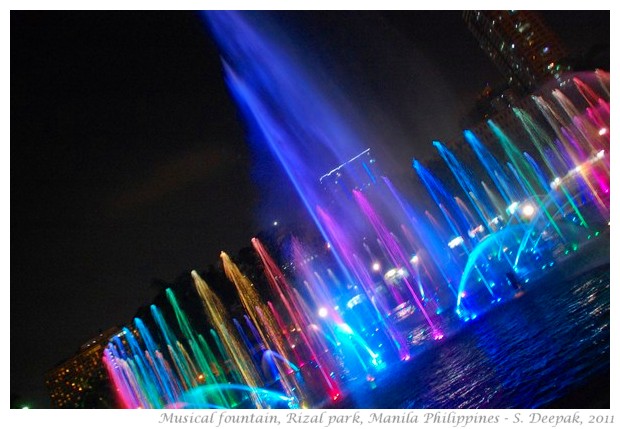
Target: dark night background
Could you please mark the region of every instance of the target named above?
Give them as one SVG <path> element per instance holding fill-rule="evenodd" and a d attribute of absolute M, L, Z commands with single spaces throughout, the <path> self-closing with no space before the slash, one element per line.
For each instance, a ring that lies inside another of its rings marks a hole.
<path fill-rule="evenodd" d="M 180 274 L 215 262 L 221 249 L 233 254 L 275 219 L 284 221 L 294 194 L 270 157 L 245 143 L 244 128 L 223 82 L 218 53 L 199 14 L 187 12 L 12 12 L 11 17 L 11 170 L 10 395 L 35 407 L 50 407 L 43 381 L 44 372 L 76 351 L 80 345 L 103 329 L 128 323 L 140 306 L 149 303 L 157 292 L 152 279 L 172 280 Z M 459 121 L 472 107 L 477 93 L 487 84 L 501 84 L 501 77 L 464 25 L 460 12 L 279 12 L 274 18 L 307 48 L 308 55 L 342 87 L 368 119 L 381 125 L 406 170 L 412 157 L 424 158 L 432 155 L 431 139 L 450 139 L 459 133 Z M 609 50 L 610 11 L 554 12 L 543 14 L 575 56 L 584 56 L 597 44 Z"/>

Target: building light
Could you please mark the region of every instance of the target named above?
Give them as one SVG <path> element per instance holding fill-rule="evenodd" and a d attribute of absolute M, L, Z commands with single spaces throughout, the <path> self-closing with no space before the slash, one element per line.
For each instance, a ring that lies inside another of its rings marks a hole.
<path fill-rule="evenodd" d="M 358 294 L 358 295 L 353 296 L 347 303 L 347 307 L 350 309 L 351 309 L 362 302 L 362 296 Z"/>
<path fill-rule="evenodd" d="M 391 279 L 395 277 L 397 273 L 397 269 L 396 268 L 392 268 L 386 272 L 384 276 L 387 280 Z"/>
<path fill-rule="evenodd" d="M 464 243 L 464 241 L 462 237 L 460 236 L 458 236 L 449 241 L 448 246 L 448 247 L 452 249 Z"/>

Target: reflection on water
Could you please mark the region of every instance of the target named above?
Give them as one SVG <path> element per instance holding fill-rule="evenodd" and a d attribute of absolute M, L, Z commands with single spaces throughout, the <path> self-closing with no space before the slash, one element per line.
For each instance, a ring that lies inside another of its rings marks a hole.
<path fill-rule="evenodd" d="M 610 278 L 608 264 L 571 280 L 559 282 L 546 281 L 520 297 L 498 307 L 473 321 L 463 330 L 437 347 L 419 355 L 412 361 L 398 366 L 378 380 L 376 389 L 359 390 L 351 398 L 351 407 L 364 408 L 536 408 L 547 406 L 595 378 L 604 378 L 609 372 L 610 342 L 609 338 Z M 593 391 L 602 398 L 609 398 L 608 382 Z M 570 408 L 581 408 L 577 402 Z"/>

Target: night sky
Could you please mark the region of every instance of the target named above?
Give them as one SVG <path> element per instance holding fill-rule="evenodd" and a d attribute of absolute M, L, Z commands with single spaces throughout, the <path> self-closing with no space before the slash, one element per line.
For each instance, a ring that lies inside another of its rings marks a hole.
<path fill-rule="evenodd" d="M 154 278 L 171 281 L 184 272 L 216 262 L 221 249 L 234 254 L 274 220 L 285 221 L 296 198 L 277 165 L 265 152 L 246 143 L 243 124 L 224 84 L 218 52 L 199 14 L 190 12 L 11 12 L 11 197 L 10 370 L 11 394 L 37 407 L 50 407 L 43 381 L 44 372 L 68 357 L 100 330 L 129 323 L 138 308 L 150 302 L 158 290 L 150 285 Z M 298 43 L 302 43 L 315 66 L 349 94 L 352 102 L 384 131 L 405 171 L 412 159 L 432 156 L 431 139 L 452 139 L 459 131 L 459 119 L 471 109 L 477 93 L 487 84 L 500 84 L 501 78 L 465 26 L 459 12 L 281 12 L 272 16 Z M 583 53 L 595 43 L 609 43 L 609 12 L 545 12 L 549 23 L 576 53 Z"/>

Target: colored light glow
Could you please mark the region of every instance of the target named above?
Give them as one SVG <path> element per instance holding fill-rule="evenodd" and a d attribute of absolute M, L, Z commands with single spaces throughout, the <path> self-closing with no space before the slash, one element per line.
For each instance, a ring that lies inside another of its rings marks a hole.
<path fill-rule="evenodd" d="M 483 225 L 479 225 L 469 231 L 468 230 L 468 235 L 472 238 L 474 238 L 475 237 L 477 233 L 481 233 L 484 232 L 485 229 Z"/>
<path fill-rule="evenodd" d="M 531 204 L 525 204 L 522 208 L 521 212 L 523 216 L 524 216 L 527 218 L 531 218 L 534 214 L 536 210 L 534 206 Z"/>
<path fill-rule="evenodd" d="M 506 208 L 507 213 L 511 215 L 515 213 L 519 204 L 518 202 L 513 202 Z"/>
<path fill-rule="evenodd" d="M 378 262 L 374 262 L 372 265 L 372 270 L 376 272 L 379 272 L 381 269 L 381 264 Z"/>
<path fill-rule="evenodd" d="M 448 242 L 448 247 L 452 249 L 458 246 L 463 244 L 464 242 L 463 238 L 461 236 L 457 236 Z"/>

